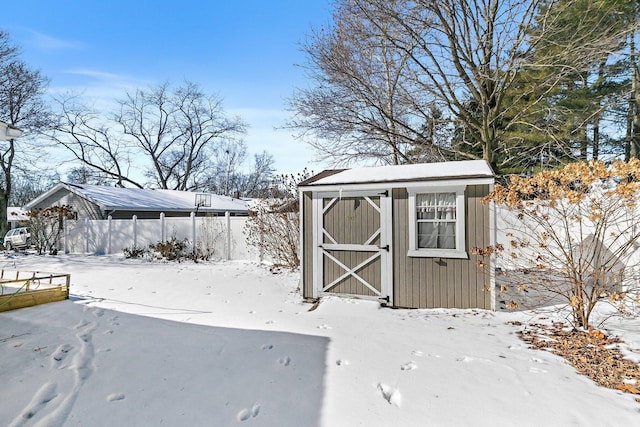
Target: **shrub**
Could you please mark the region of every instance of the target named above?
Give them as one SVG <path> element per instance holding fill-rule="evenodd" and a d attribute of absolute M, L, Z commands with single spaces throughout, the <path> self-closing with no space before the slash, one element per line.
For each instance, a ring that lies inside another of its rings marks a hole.
<path fill-rule="evenodd" d="M 127 247 L 123 249 L 123 252 L 126 259 L 134 259 L 141 258 L 147 256 L 149 252 L 146 248 L 137 246 L 133 246 L 131 247 Z"/>
<path fill-rule="evenodd" d="M 296 175 L 281 175 L 275 183 L 273 192 L 274 198 L 259 201 L 251 208 L 249 217 L 244 230 L 248 244 L 254 246 L 275 263 L 294 269 L 300 265 L 299 252 L 299 236 L 300 230 L 297 187 L 298 183 L 310 177 L 312 173 L 306 170 Z"/>
<path fill-rule="evenodd" d="M 204 220 L 200 228 L 200 233 L 201 239 L 197 242 L 195 251 L 192 255 L 193 261 L 202 260 L 209 260 L 214 258 L 217 254 L 216 248 L 220 241 L 225 235 L 226 231 L 220 222 L 215 220 Z"/>
<path fill-rule="evenodd" d="M 617 161 L 610 166 L 595 161 L 570 164 L 559 170 L 542 171 L 530 177 L 510 177 L 508 186 L 497 185 L 494 191 L 485 198 L 484 202 L 492 202 L 509 214 L 498 228 L 507 236 L 504 242 L 488 248 L 474 248 L 472 252 L 479 257 L 479 265 L 491 265 L 482 259 L 494 255 L 502 270 L 501 276 L 505 281 L 502 291 L 526 292 L 561 303 L 570 308 L 570 322 L 576 327 L 589 328 L 593 311 L 598 302 L 607 301 L 621 313 L 628 313 L 638 301 L 639 286 L 636 268 L 638 241 L 640 237 L 640 207 L 637 200 L 640 195 L 640 160 L 634 159 L 628 163 Z"/>
<path fill-rule="evenodd" d="M 149 245 L 150 249 L 158 253 L 163 258 L 167 260 L 175 260 L 180 261 L 185 258 L 191 258 L 192 256 L 184 251 L 188 245 L 188 239 L 179 240 L 173 235 L 170 240 L 161 242 L 160 241 L 154 245 L 154 244 Z"/>
<path fill-rule="evenodd" d="M 41 254 L 46 251 L 53 255 L 57 254 L 57 245 L 61 235 L 63 228 L 64 219 L 73 219 L 74 215 L 72 207 L 67 205 L 55 206 L 42 209 L 34 209 L 29 214 L 29 223 L 31 239 L 38 254 Z"/>

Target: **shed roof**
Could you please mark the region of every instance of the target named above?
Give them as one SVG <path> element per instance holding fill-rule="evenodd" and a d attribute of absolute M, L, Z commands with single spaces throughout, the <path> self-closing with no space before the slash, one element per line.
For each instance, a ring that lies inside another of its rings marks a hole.
<path fill-rule="evenodd" d="M 493 177 L 494 173 L 486 160 L 472 160 L 468 161 L 457 161 L 433 163 L 428 163 L 357 168 L 342 170 L 326 170 L 301 183 L 300 186 L 332 185 L 370 183 L 405 182 L 456 179 Z"/>
<path fill-rule="evenodd" d="M 196 209 L 196 195 L 201 193 L 172 190 L 161 190 L 130 188 L 124 188 L 94 185 L 60 183 L 24 206 L 26 209 L 30 209 L 56 192 L 65 189 L 98 205 L 102 210 L 151 211 L 192 211 Z M 239 199 L 207 193 L 207 198 L 211 198 L 210 206 L 198 206 L 198 211 L 219 212 L 247 212 L 247 201 Z"/>

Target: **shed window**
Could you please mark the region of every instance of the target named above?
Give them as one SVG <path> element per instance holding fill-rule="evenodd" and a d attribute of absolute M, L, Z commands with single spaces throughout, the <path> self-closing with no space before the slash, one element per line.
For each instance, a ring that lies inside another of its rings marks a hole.
<path fill-rule="evenodd" d="M 465 220 L 464 187 L 446 188 L 431 188 L 409 189 L 409 256 L 420 257 L 466 258 L 465 241 Z"/>

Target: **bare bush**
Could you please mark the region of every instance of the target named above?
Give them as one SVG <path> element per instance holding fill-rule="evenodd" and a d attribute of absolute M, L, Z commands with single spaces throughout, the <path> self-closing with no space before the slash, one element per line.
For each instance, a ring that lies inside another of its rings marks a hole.
<path fill-rule="evenodd" d="M 275 197 L 256 202 L 250 211 L 250 216 L 245 226 L 245 233 L 248 244 L 254 246 L 275 263 L 294 269 L 300 265 L 299 250 L 300 227 L 299 206 L 297 191 L 298 183 L 310 177 L 313 173 L 306 169 L 295 175 L 281 175 L 274 184 L 273 193 Z"/>
<path fill-rule="evenodd" d="M 485 259 L 494 255 L 500 269 L 501 293 L 515 295 L 535 295 L 539 304 L 561 302 L 571 310 L 570 322 L 576 327 L 590 328 L 591 316 L 597 303 L 606 300 L 620 313 L 628 313 L 639 301 L 637 262 L 640 233 L 640 210 L 638 204 L 640 188 L 640 161 L 634 159 L 627 163 L 618 161 L 609 166 L 601 162 L 583 162 L 570 164 L 561 169 L 540 172 L 530 177 L 511 177 L 508 187 L 498 186 L 483 201 L 494 203 L 509 214 L 501 217 L 499 228 L 505 237 L 504 242 L 488 248 L 474 248 L 473 253 L 480 256 L 479 264 L 490 265 Z M 514 299 L 507 304 L 511 308 L 518 308 Z"/>
<path fill-rule="evenodd" d="M 42 209 L 35 209 L 30 212 L 29 217 L 29 224 L 31 235 L 31 239 L 38 254 L 42 254 L 45 250 L 52 254 L 57 254 L 57 247 L 63 228 L 63 223 L 64 219 L 73 219 L 74 216 L 72 207 L 67 205 L 53 206 Z"/>
<path fill-rule="evenodd" d="M 187 254 L 186 250 L 188 245 L 188 241 L 186 239 L 182 240 L 178 240 L 176 236 L 172 236 L 170 240 L 164 241 L 160 241 L 155 244 L 150 244 L 149 247 L 152 251 L 157 252 L 161 258 L 171 261 L 175 260 L 180 261 L 185 258 L 189 258 L 189 254 Z"/>

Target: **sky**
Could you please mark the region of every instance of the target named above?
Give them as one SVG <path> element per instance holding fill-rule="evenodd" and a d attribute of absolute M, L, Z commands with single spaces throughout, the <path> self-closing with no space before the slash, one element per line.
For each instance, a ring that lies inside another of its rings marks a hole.
<path fill-rule="evenodd" d="M 304 71 L 298 66 L 306 61 L 299 47 L 311 30 L 330 22 L 331 0 L 210 0 L 183 0 L 179 2 L 163 0 L 114 0 L 108 1 L 64 0 L 29 0 L 18 2 L 3 2 L 0 18 L 0 29 L 8 32 L 12 41 L 22 49 L 22 59 L 50 79 L 49 90 L 51 94 L 74 91 L 83 93 L 98 104 L 123 96 L 125 91 L 153 86 L 166 82 L 179 84 L 186 80 L 198 83 L 209 93 L 216 93 L 223 99 L 226 113 L 242 117 L 250 127 L 245 139 L 251 154 L 266 150 L 274 156 L 276 169 L 281 173 L 295 173 L 306 167 L 318 171 L 327 166 L 313 162 L 314 154 L 309 147 L 293 138 L 291 131 L 274 129 L 283 125 L 290 113 L 286 109 L 286 99 L 292 95 L 294 88 L 307 86 Z"/>

